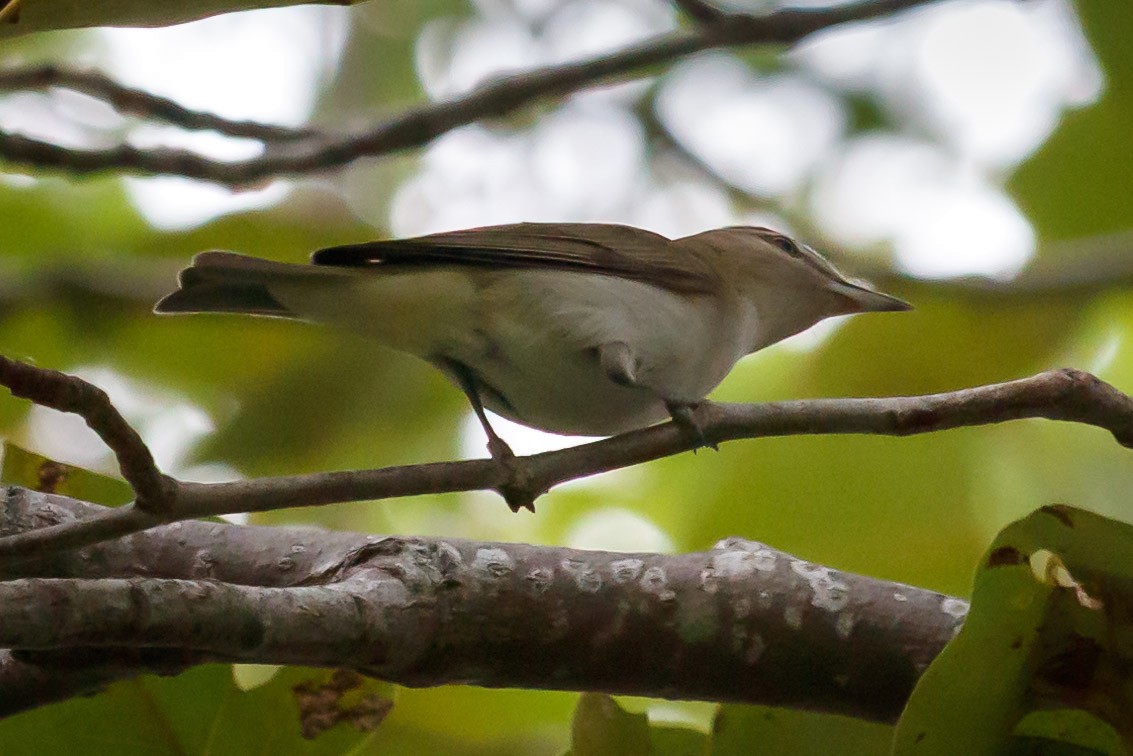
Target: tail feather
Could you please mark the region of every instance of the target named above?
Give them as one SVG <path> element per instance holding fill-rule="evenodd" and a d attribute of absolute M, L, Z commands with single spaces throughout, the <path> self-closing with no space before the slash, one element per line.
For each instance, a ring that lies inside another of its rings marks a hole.
<path fill-rule="evenodd" d="M 223 313 L 250 314 L 283 317 L 294 317 L 293 313 L 274 299 L 264 285 L 242 284 L 201 283 L 182 288 L 162 298 L 154 307 L 154 312 L 163 314 L 180 313 Z"/>
<path fill-rule="evenodd" d="M 179 288 L 159 301 L 154 308 L 155 313 L 228 313 L 291 317 L 297 316 L 272 296 L 268 285 L 272 282 L 301 276 L 324 275 L 323 270 L 313 266 L 282 263 L 221 251 L 209 251 L 195 256 L 190 267 L 183 269 L 178 276 Z"/>

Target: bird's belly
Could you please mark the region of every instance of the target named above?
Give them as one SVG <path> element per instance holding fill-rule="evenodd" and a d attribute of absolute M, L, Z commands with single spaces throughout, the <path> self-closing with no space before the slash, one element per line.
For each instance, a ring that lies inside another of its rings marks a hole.
<path fill-rule="evenodd" d="M 484 402 L 490 409 L 513 420 L 556 433 L 586 435 L 609 435 L 645 426 L 669 417 L 665 401 L 692 402 L 702 399 L 724 377 L 736 359 L 722 342 L 714 312 L 701 309 L 704 305 L 642 283 L 623 279 L 559 272 L 522 272 L 498 277 L 481 291 L 476 343 L 466 340 L 443 355 L 467 366 L 484 386 Z M 637 361 L 638 386 L 626 386 L 612 380 L 600 364 L 599 346 L 621 341 L 628 345 Z"/>
<path fill-rule="evenodd" d="M 526 353 L 509 350 L 508 355 L 477 361 L 469 366 L 483 387 L 482 397 L 486 406 L 498 414 L 524 424 L 555 433 L 574 435 L 610 435 L 645 426 L 666 418 L 668 413 L 663 400 L 648 389 L 622 386 L 610 380 L 602 369 L 593 350 L 580 351 L 563 343 L 558 348 Z"/>

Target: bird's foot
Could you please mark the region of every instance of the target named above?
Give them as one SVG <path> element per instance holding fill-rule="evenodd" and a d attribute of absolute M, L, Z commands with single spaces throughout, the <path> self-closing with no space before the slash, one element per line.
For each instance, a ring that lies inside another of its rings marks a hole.
<path fill-rule="evenodd" d="M 487 444 L 492 460 L 506 472 L 506 479 L 495 488 L 503 497 L 511 511 L 517 513 L 521 508 L 535 512 L 534 501 L 537 495 L 534 489 L 532 476 L 527 466 L 521 458 L 517 457 L 506 442 L 494 433 Z"/>
<path fill-rule="evenodd" d="M 705 401 L 694 403 L 687 403 L 667 402 L 666 406 L 674 422 L 691 435 L 696 444 L 693 449 L 694 454 L 699 448 L 706 447 L 718 452 L 718 444 L 709 440 L 706 436 L 702 425 L 696 414 L 696 410 L 708 403 Z"/>

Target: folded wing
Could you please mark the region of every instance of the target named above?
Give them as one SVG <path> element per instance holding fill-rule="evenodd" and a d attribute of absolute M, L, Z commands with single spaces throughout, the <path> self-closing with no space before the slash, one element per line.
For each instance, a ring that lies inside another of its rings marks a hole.
<path fill-rule="evenodd" d="M 522 223 L 442 233 L 408 239 L 379 241 L 328 248 L 313 253 L 312 263 L 317 266 L 344 267 L 391 267 L 466 266 L 577 271 L 641 281 L 682 293 L 712 293 L 719 285 L 718 276 L 700 259 L 683 253 L 666 237 L 644 230 L 616 224 Z"/>

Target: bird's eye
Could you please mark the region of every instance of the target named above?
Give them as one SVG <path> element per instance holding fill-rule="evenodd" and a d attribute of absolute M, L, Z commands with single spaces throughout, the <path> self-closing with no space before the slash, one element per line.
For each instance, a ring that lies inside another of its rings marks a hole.
<path fill-rule="evenodd" d="M 775 236 L 772 241 L 776 246 L 789 255 L 796 257 L 801 256 L 802 252 L 798 245 L 790 238 L 783 236 Z"/>

